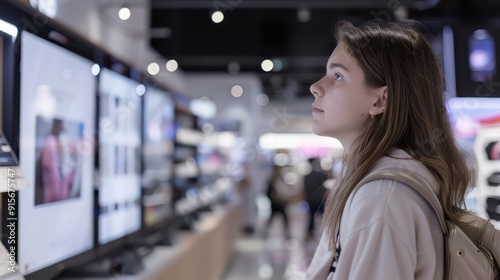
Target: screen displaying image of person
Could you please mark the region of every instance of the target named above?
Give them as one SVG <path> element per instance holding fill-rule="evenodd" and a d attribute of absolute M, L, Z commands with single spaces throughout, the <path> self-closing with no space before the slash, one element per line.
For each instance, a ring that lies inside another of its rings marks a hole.
<path fill-rule="evenodd" d="M 78 196 L 80 180 L 79 177 L 78 142 L 81 126 L 80 124 L 68 122 L 61 119 L 54 119 L 50 120 L 37 117 L 37 153 L 39 156 L 36 165 L 37 180 L 36 189 L 35 204 L 41 204 L 63 200 Z"/>

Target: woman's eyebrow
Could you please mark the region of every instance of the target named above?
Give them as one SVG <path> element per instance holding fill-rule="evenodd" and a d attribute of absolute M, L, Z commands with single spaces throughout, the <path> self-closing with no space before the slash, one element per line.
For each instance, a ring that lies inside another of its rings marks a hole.
<path fill-rule="evenodd" d="M 339 63 L 335 63 L 331 62 L 333 63 L 329 63 L 329 69 L 337 68 L 335 67 L 341 68 L 348 72 L 350 71 L 346 68 L 346 67 Z"/>

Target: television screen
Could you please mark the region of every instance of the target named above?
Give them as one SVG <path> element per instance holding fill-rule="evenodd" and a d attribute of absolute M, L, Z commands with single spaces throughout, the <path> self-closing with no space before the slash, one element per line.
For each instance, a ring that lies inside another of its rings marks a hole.
<path fill-rule="evenodd" d="M 159 223 L 167 218 L 173 213 L 172 200 L 172 191 L 171 180 L 172 174 L 174 127 L 174 102 L 167 93 L 150 87 L 145 94 L 143 136 L 144 134 L 143 161 L 144 215 L 144 225 L 149 226 Z"/>
<path fill-rule="evenodd" d="M 95 103 L 95 77 L 92 73 L 92 62 L 46 40 L 27 32 L 23 32 L 21 48 L 20 123 L 20 164 L 30 188 L 19 191 L 19 266 L 23 274 L 28 274 L 93 248 L 93 182 Z"/>
<path fill-rule="evenodd" d="M 99 93 L 99 170 L 100 174 L 98 199 L 99 205 L 98 230 L 98 244 L 105 244 L 125 236 L 140 229 L 141 225 L 141 140 L 141 99 L 140 94 L 144 92 L 139 89 L 143 86 L 133 80 L 108 69 L 103 69 L 100 74 Z"/>
<path fill-rule="evenodd" d="M 500 125 L 500 98 L 450 98 L 447 102 L 450 120 L 454 133 L 467 150 L 473 153 L 474 144 L 479 131 L 483 128 Z M 490 157 L 495 155 L 490 154 Z"/>

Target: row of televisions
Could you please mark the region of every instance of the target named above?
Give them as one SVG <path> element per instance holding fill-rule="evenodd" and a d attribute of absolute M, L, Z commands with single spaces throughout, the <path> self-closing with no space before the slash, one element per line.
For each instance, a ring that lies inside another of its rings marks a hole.
<path fill-rule="evenodd" d="M 159 235 L 178 218 L 173 207 L 172 171 L 175 131 L 175 99 L 167 89 L 148 76 L 118 60 L 108 53 L 73 34 L 45 17 L 43 25 L 39 24 L 41 15 L 14 2 L 4 3 L 0 13 L 0 23 L 2 47 L 3 90 L 2 123 L 5 136 L 16 156 L 28 187 L 17 192 L 15 209 L 17 213 L 16 258 L 21 273 L 28 279 L 51 279 L 69 267 L 75 267 L 91 259 L 102 257 L 135 240 L 144 240 L 144 236 Z M 4 194 L 2 223 L 3 241 L 7 248 L 6 196 Z"/>

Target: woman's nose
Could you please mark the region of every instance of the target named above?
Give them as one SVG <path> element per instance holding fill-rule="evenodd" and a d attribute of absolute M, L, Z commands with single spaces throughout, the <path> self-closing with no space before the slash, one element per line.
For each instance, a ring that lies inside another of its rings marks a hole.
<path fill-rule="evenodd" d="M 319 82 L 322 80 L 320 80 L 314 83 L 310 86 L 310 90 L 311 94 L 315 97 L 319 97 L 321 96 L 320 92 L 321 93 L 319 85 Z"/>

